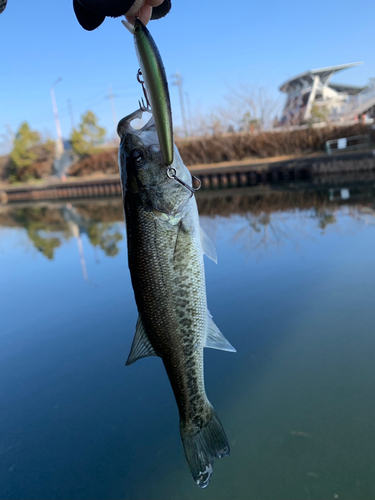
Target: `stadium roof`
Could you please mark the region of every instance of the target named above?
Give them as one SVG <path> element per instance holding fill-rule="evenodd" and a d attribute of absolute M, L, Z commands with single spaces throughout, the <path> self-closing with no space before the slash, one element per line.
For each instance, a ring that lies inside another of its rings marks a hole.
<path fill-rule="evenodd" d="M 365 86 L 361 86 L 344 84 L 336 83 L 331 83 L 330 82 L 329 87 L 339 92 L 345 92 L 350 95 L 355 95 L 362 91 L 367 87 Z"/>
<path fill-rule="evenodd" d="M 279 90 L 283 92 L 288 92 L 294 88 L 301 85 L 305 82 L 312 85 L 315 76 L 319 76 L 321 81 L 325 84 L 333 74 L 347 68 L 354 67 L 363 64 L 363 62 L 355 62 L 341 65 L 317 69 L 307 71 L 296 76 L 288 80 L 279 87 Z M 353 86 L 345 85 L 340 85 L 341 90 L 349 91 L 350 87 L 353 91 Z"/>

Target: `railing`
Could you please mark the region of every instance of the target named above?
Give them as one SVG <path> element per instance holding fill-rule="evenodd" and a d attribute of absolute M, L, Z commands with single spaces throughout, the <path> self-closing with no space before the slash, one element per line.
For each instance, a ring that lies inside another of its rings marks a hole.
<path fill-rule="evenodd" d="M 332 154 L 332 151 L 354 149 L 358 149 L 371 146 L 371 142 L 370 138 L 368 134 L 364 135 L 361 135 L 330 140 L 325 143 L 326 152 L 329 154 Z"/>
<path fill-rule="evenodd" d="M 373 78 L 369 85 L 361 92 L 354 96 L 350 97 L 350 100 L 339 109 L 337 110 L 338 114 L 343 115 L 349 114 L 354 112 L 358 108 L 363 105 L 375 98 L 375 81 Z"/>

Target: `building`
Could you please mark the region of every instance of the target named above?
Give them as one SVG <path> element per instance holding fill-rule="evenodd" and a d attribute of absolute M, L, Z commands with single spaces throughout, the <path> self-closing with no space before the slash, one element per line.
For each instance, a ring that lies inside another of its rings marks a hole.
<path fill-rule="evenodd" d="M 354 120 L 365 114 L 370 117 L 375 116 L 375 79 L 371 79 L 367 86 L 357 86 L 342 84 L 330 83 L 332 76 L 339 71 L 362 64 L 361 62 L 357 62 L 307 71 L 288 80 L 279 87 L 280 91 L 286 93 L 287 97 L 280 123 L 287 126 L 300 125 L 310 121 L 320 122 L 328 120 L 334 122 L 345 122 Z"/>

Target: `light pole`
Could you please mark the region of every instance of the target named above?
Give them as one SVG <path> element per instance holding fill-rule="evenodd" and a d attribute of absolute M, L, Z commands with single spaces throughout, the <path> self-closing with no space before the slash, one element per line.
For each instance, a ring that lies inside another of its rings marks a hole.
<path fill-rule="evenodd" d="M 56 155 L 58 159 L 63 155 L 64 149 L 62 137 L 62 133 L 59 119 L 56 101 L 54 89 L 57 84 L 62 80 L 62 77 L 59 77 L 54 83 L 51 88 L 50 91 L 52 103 L 55 122 L 56 126 L 57 136 L 58 137 L 56 143 Z"/>

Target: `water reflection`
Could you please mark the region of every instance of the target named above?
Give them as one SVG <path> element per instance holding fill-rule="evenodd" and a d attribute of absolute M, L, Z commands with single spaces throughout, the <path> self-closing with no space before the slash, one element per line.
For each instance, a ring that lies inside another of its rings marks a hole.
<path fill-rule="evenodd" d="M 301 237 L 313 237 L 316 229 L 323 235 L 329 226 L 337 225 L 337 213 L 345 208 L 349 216 L 368 224 L 374 223 L 375 207 L 375 189 L 373 183 L 354 183 L 346 186 L 324 185 L 311 183 L 279 186 L 260 186 L 249 188 L 199 192 L 197 198 L 200 215 L 206 228 L 211 236 L 215 234 L 218 218 L 228 219 L 235 216 L 241 216 L 241 224 L 231 236 L 232 241 L 237 244 L 247 253 L 257 252 L 258 257 L 263 255 L 273 248 L 279 248 L 289 241 L 295 241 L 298 245 Z M 34 248 L 48 259 L 53 260 L 59 247 L 72 238 L 76 239 L 84 280 L 89 281 L 85 261 L 82 235 L 86 235 L 88 241 L 95 250 L 101 249 L 106 257 L 115 257 L 119 251 L 118 243 L 124 238 L 123 226 L 124 222 L 121 200 L 79 200 L 74 203 L 49 203 L 6 206 L 0 208 L 0 227 L 23 228 Z M 310 220 L 316 220 L 316 226 L 310 226 Z"/>
<path fill-rule="evenodd" d="M 27 206 L 12 206 L 0 208 L 0 227 L 19 228 L 25 229 L 28 238 L 37 251 L 41 252 L 47 259 L 53 260 L 55 256 L 55 250 L 73 237 L 77 239 L 79 252 L 84 268 L 84 255 L 81 236 L 85 234 L 93 247 L 98 247 L 109 257 L 116 256 L 119 251 L 118 244 L 124 237 L 118 226 L 123 220 L 122 206 L 117 202 L 109 201 L 104 204 L 99 204 L 91 201 L 83 204 L 79 202 L 73 206 L 72 204 L 31 204 Z M 87 270 L 83 274 L 87 276 Z"/>
<path fill-rule="evenodd" d="M 204 494 L 206 500 L 229 500 L 339 498 L 372 499 L 375 486 L 372 463 L 375 403 L 372 393 L 375 382 L 374 289 L 375 196 L 373 184 L 330 184 L 318 185 L 259 186 L 255 188 L 198 193 L 198 202 L 204 227 L 216 243 L 220 265 L 206 262 L 208 304 L 217 324 L 239 350 L 234 358 L 210 349 L 205 354 L 205 378 L 211 400 L 220 415 L 231 442 L 232 458 L 217 464 L 214 479 Z M 152 499 L 198 500 L 203 494 L 191 481 L 178 434 L 176 406 L 161 361 L 153 357 L 125 370 L 124 366 L 133 338 L 137 312 L 128 270 L 121 200 L 109 200 L 0 206 L 1 331 L 0 338 L 0 398 L 2 402 L 0 444 L 0 493 L 1 498 Z M 24 239 L 36 251 L 24 252 Z"/>

